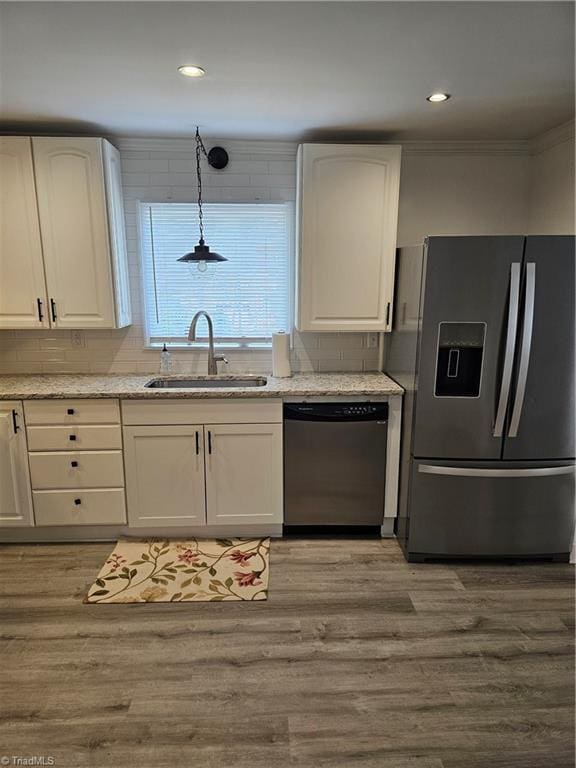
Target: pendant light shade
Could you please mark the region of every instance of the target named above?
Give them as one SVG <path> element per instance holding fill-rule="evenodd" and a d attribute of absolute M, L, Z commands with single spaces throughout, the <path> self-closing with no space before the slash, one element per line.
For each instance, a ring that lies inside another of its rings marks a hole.
<path fill-rule="evenodd" d="M 209 247 L 204 242 L 202 238 L 199 243 L 194 247 L 194 251 L 188 253 L 177 259 L 177 261 L 190 263 L 191 262 L 197 262 L 199 265 L 199 269 L 201 269 L 200 265 L 201 261 L 206 263 L 227 261 L 227 258 L 215 252 L 211 251 Z"/>
<path fill-rule="evenodd" d="M 198 201 L 199 231 L 200 237 L 199 242 L 194 248 L 194 250 L 177 259 L 178 262 L 192 263 L 196 263 L 199 271 L 204 272 L 208 263 L 214 263 L 227 261 L 227 258 L 217 253 L 210 250 L 209 246 L 205 244 L 203 233 L 202 188 L 200 159 L 202 153 L 206 156 L 211 165 L 220 169 L 225 167 L 228 161 L 228 156 L 225 150 L 218 147 L 213 149 L 207 154 L 197 126 L 196 131 L 196 164 L 198 187 Z M 217 157 L 217 163 L 211 161 L 211 156 L 215 158 L 214 150 L 218 150 Z"/>

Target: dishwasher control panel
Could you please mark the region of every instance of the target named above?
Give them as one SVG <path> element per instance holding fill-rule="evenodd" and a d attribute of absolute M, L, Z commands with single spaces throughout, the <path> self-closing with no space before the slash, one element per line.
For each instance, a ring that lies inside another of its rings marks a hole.
<path fill-rule="evenodd" d="M 288 403 L 284 405 L 284 418 L 288 420 L 331 421 L 386 421 L 388 417 L 388 403 L 369 403 L 354 402 L 350 403 Z"/>

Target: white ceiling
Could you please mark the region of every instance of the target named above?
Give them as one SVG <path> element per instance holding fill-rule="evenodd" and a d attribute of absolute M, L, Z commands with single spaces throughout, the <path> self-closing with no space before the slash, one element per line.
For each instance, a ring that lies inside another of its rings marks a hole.
<path fill-rule="evenodd" d="M 198 122 L 206 135 L 240 138 L 297 139 L 309 138 L 512 139 L 530 138 L 573 117 L 574 8 L 572 3 L 528 2 L 9 2 L 0 4 L 0 99 L 4 130 L 61 130 L 129 136 L 189 136 Z M 182 63 L 199 63 L 209 74 L 200 81 L 181 77 L 175 70 Z M 425 96 L 436 89 L 454 94 L 451 101 L 435 106 L 425 101 Z"/>

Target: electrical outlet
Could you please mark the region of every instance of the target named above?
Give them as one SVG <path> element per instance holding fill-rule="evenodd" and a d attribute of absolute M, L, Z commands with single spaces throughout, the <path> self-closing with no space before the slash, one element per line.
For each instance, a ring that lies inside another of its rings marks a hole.
<path fill-rule="evenodd" d="M 376 333 L 369 333 L 368 336 L 368 347 L 371 348 L 377 348 L 378 346 L 378 334 Z"/>
<path fill-rule="evenodd" d="M 71 343 L 73 347 L 85 347 L 85 340 L 84 333 L 80 330 L 72 330 L 71 333 Z"/>

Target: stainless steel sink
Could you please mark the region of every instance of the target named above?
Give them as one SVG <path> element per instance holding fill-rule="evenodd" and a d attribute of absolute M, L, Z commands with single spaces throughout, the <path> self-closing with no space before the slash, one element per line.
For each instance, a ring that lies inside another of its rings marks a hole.
<path fill-rule="evenodd" d="M 146 388 L 160 389 L 169 388 L 235 388 L 258 387 L 267 385 L 267 378 L 260 376 L 232 376 L 200 377 L 178 378 L 174 377 L 153 379 L 145 384 Z"/>

